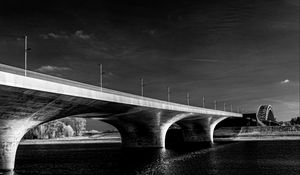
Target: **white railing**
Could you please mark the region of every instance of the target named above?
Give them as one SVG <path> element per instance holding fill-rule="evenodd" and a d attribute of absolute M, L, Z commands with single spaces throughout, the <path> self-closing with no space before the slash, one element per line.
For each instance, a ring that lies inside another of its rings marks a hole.
<path fill-rule="evenodd" d="M 26 75 L 27 77 L 39 79 L 53 82 L 58 83 L 64 84 L 87 89 L 106 93 L 110 93 L 116 95 L 124 96 L 129 97 L 140 99 L 148 99 L 152 101 L 156 100 L 155 101 L 163 102 L 165 101 L 153 99 L 132 94 L 122 92 L 105 88 L 98 86 L 88 84 L 70 80 L 40 73 L 32 71 L 27 70 L 26 72 L 27 74 Z M 7 65 L 1 64 L 0 65 L 0 71 L 11 73 L 19 75 L 25 76 L 25 70 L 23 69 Z"/>
<path fill-rule="evenodd" d="M 155 99 L 141 96 L 127 93 L 109 89 L 105 88 L 102 88 L 102 91 L 100 86 L 97 86 L 79 82 L 74 81 L 57 77 L 40 73 L 32 71 L 27 70 L 26 72 L 26 76 L 32 78 L 33 78 L 59 83 L 66 85 L 69 85 L 77 87 L 101 92 L 126 97 L 138 99 L 151 102 L 155 102 L 173 106 L 176 107 L 182 107 L 196 110 L 199 109 L 204 109 L 200 107 L 191 106 L 160 100 Z M 25 76 L 25 70 L 23 69 L 7 65 L 1 64 L 0 65 L 0 71 L 11 73 L 23 76 Z M 220 110 L 207 109 L 205 110 L 212 111 L 218 111 Z M 230 113 L 232 112 L 228 112 L 226 113 Z"/>

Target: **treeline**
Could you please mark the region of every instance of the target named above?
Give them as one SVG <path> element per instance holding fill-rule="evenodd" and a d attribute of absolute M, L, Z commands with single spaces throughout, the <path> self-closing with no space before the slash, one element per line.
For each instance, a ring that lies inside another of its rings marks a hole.
<path fill-rule="evenodd" d="M 287 126 L 300 125 L 300 117 L 297 117 L 293 118 L 289 121 L 282 121 L 278 123 L 282 126 Z"/>
<path fill-rule="evenodd" d="M 295 117 L 297 118 L 293 118 L 290 120 L 290 124 L 293 125 L 300 125 L 300 117 Z"/>
<path fill-rule="evenodd" d="M 43 124 L 31 129 L 31 130 L 27 132 L 23 139 L 44 139 L 59 138 L 64 137 L 81 136 L 82 132 L 86 130 L 86 119 L 80 118 L 72 118 L 69 117 L 57 120 L 56 120 Z"/>

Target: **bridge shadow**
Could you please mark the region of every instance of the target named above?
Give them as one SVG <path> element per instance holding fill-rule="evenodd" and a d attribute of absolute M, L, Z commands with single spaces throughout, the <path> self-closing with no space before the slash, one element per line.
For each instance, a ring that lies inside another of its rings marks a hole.
<path fill-rule="evenodd" d="M 181 151 L 181 150 L 185 152 L 214 147 L 214 144 L 226 144 L 234 142 L 235 141 L 230 141 L 230 139 L 223 139 L 226 138 L 230 138 L 238 136 L 238 135 L 241 131 L 242 127 L 247 125 L 247 121 L 245 119 L 241 118 L 227 118 L 216 125 L 214 132 L 213 143 L 211 142 L 207 142 L 203 141 L 199 142 L 185 142 L 184 139 L 184 132 L 182 127 L 176 123 L 171 126 L 168 130 L 167 132 L 165 142 L 167 150 L 168 149 L 179 151 Z"/>
<path fill-rule="evenodd" d="M 184 139 L 184 132 L 182 128 L 177 124 L 175 122 L 168 130 L 166 136 L 165 143 L 166 149 L 173 150 L 179 152 L 189 152 L 198 150 L 212 147 L 214 145 L 210 142 L 185 142 Z"/>

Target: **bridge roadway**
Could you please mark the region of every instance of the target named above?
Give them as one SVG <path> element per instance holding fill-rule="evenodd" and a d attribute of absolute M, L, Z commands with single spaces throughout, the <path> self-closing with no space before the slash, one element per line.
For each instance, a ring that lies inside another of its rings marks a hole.
<path fill-rule="evenodd" d="M 242 117 L 242 114 L 235 113 L 178 104 L 130 94 L 81 83 L 29 71 L 27 71 L 27 77 L 24 76 L 24 70 L 22 69 L 0 64 L 0 170 L 14 170 L 14 165 L 16 152 L 19 142 L 27 131 L 36 126 L 57 119 L 67 117 L 84 117 L 99 120 L 110 124 L 117 128 L 120 133 L 123 147 L 165 147 L 165 137 L 168 129 L 172 124 L 176 123 L 183 128 L 184 137 L 184 141 L 189 142 L 199 142 L 208 141 L 213 142 L 213 132 L 216 125 L 221 121 L 228 117 Z"/>

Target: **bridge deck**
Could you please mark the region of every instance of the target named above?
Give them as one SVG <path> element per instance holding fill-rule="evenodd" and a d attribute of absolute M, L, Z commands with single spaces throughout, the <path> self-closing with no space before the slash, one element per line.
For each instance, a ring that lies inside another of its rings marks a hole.
<path fill-rule="evenodd" d="M 179 104 L 140 96 L 104 88 L 101 89 L 100 87 L 78 82 L 56 77 L 43 74 L 31 71 L 27 71 L 27 77 L 24 76 L 24 69 L 14 67 L 0 64 L 0 85 L 9 86 L 15 88 L 21 88 L 48 92 L 73 96 L 98 100 L 105 101 L 127 104 L 161 109 L 178 111 L 195 113 L 213 115 L 227 116 L 238 117 L 242 117 L 242 114 L 210 109 L 198 107 Z"/>

